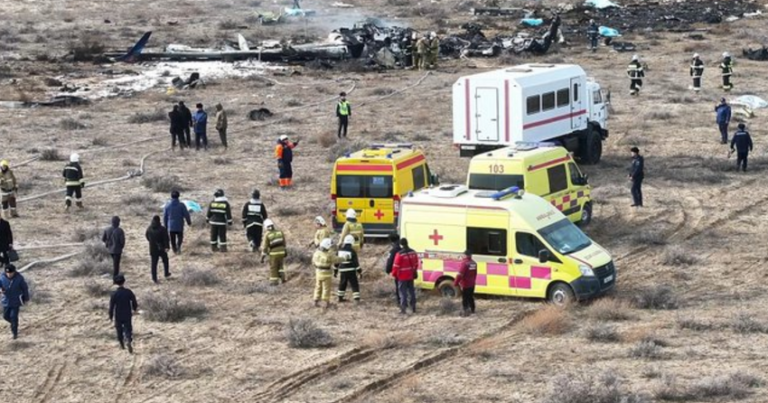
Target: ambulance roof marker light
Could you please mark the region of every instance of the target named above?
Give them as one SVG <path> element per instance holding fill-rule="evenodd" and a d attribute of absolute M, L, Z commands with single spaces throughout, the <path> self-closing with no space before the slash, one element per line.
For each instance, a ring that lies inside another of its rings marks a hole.
<path fill-rule="evenodd" d="M 519 187 L 515 186 L 508 188 L 495 193 L 491 195 L 491 197 L 494 201 L 498 201 L 510 196 L 514 195 L 517 196 L 522 196 L 522 194 L 520 194 L 521 190 Z"/>

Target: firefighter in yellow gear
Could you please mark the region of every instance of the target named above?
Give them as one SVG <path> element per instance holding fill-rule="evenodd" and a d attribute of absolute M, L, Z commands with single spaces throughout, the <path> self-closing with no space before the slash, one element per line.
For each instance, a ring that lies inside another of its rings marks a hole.
<path fill-rule="evenodd" d="M 420 65 L 420 55 L 418 52 L 418 48 L 417 46 L 419 38 L 416 32 L 413 32 L 411 37 L 409 41 L 409 45 L 412 61 L 410 65 L 410 68 L 418 69 Z"/>
<path fill-rule="evenodd" d="M 319 247 L 321 242 L 326 238 L 331 239 L 333 238 L 333 231 L 328 227 L 326 222 L 324 218 L 320 216 L 317 216 L 314 221 L 316 228 L 315 236 L 313 240 L 309 246 L 315 247 Z"/>
<path fill-rule="evenodd" d="M 436 68 L 439 54 L 439 50 L 440 42 L 438 37 L 435 32 L 431 32 L 430 36 L 429 45 L 429 57 L 428 64 L 429 68 Z"/>
<path fill-rule="evenodd" d="M 0 161 L 0 191 L 2 199 L 2 214 L 5 218 L 14 217 L 18 217 L 16 209 L 16 195 L 18 188 L 15 176 L 13 172 L 10 168 L 10 163 L 6 160 Z"/>
<path fill-rule="evenodd" d="M 261 247 L 262 253 L 262 257 L 268 256 L 270 268 L 269 281 L 271 285 L 276 285 L 282 281 L 284 283 L 286 280 L 284 266 L 284 260 L 287 254 L 285 237 L 282 231 L 276 229 L 274 222 L 270 219 L 266 219 L 263 224 L 267 231 L 263 238 Z"/>
<path fill-rule="evenodd" d="M 356 213 L 354 209 L 348 209 L 345 214 L 346 218 L 346 222 L 343 227 L 340 237 L 338 247 L 343 246 L 343 241 L 347 235 L 352 235 L 355 239 L 353 246 L 353 250 L 358 253 L 362 249 L 364 242 L 364 228 L 362 224 L 357 221 Z"/>
<path fill-rule="evenodd" d="M 327 238 L 322 240 L 319 247 L 314 253 L 312 259 L 313 266 L 315 267 L 316 279 L 316 283 L 314 293 L 314 302 L 315 306 L 319 306 L 320 301 L 324 301 L 327 309 L 330 305 L 331 290 L 332 284 L 332 280 L 334 265 L 341 263 L 345 260 L 337 256 L 330 250 L 333 244 L 331 238 Z"/>
<path fill-rule="evenodd" d="M 419 38 L 416 44 L 416 53 L 418 61 L 417 66 L 419 70 L 425 70 L 428 65 L 429 51 L 429 41 L 426 34 L 423 37 Z"/>
<path fill-rule="evenodd" d="M 733 89 L 733 85 L 731 79 L 733 72 L 733 60 L 728 52 L 723 52 L 723 59 L 720 65 L 722 80 L 722 87 L 725 92 L 729 91 Z"/>

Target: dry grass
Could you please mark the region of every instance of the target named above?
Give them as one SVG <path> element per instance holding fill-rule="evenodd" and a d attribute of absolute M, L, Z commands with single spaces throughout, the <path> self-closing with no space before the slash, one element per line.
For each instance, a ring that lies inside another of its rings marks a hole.
<path fill-rule="evenodd" d="M 621 341 L 621 337 L 613 326 L 603 324 L 599 324 L 594 326 L 587 329 L 586 336 L 587 339 L 593 342 L 609 343 Z"/>
<path fill-rule="evenodd" d="M 746 312 L 738 314 L 735 318 L 733 318 L 729 325 L 735 332 L 743 334 L 756 333 L 768 333 L 768 326 L 764 323 L 758 321 L 753 318 L 753 314 Z"/>
<path fill-rule="evenodd" d="M 87 128 L 87 126 L 76 119 L 72 118 L 65 118 L 59 121 L 59 127 L 63 130 L 71 131 L 78 130 L 82 130 Z"/>
<path fill-rule="evenodd" d="M 216 285 L 220 283 L 220 280 L 216 273 L 211 269 L 207 270 L 200 270 L 189 267 L 185 267 L 182 273 L 181 282 L 187 286 L 199 287 Z"/>
<path fill-rule="evenodd" d="M 135 124 L 142 124 L 158 122 L 163 122 L 167 121 L 167 112 L 157 109 L 149 112 L 143 112 L 135 113 L 128 118 L 128 123 Z"/>
<path fill-rule="evenodd" d="M 458 334 L 450 330 L 446 329 L 441 329 L 429 337 L 428 337 L 426 341 L 429 345 L 440 348 L 444 348 L 457 346 L 465 343 L 466 339 Z"/>
<path fill-rule="evenodd" d="M 205 315 L 208 311 L 206 307 L 203 303 L 194 301 L 182 300 L 172 294 L 166 293 L 158 293 L 144 296 L 140 301 L 145 312 L 143 316 L 150 321 L 163 322 L 180 322 L 190 318 L 199 318 Z"/>
<path fill-rule="evenodd" d="M 59 161 L 63 159 L 56 148 L 47 148 L 43 149 L 40 153 L 40 160 L 43 161 Z"/>
<path fill-rule="evenodd" d="M 333 339 L 328 332 L 320 328 L 310 319 L 291 319 L 286 326 L 285 333 L 285 337 L 290 347 L 295 348 L 326 348 L 331 347 L 334 343 Z"/>
<path fill-rule="evenodd" d="M 90 296 L 95 298 L 99 297 L 103 297 L 110 294 L 110 288 L 103 283 L 98 282 L 94 280 L 87 280 L 83 285 L 86 294 Z"/>
<path fill-rule="evenodd" d="M 442 298 L 438 302 L 437 316 L 446 316 L 455 315 L 458 310 L 459 310 L 459 306 L 455 300 L 451 298 Z"/>
<path fill-rule="evenodd" d="M 661 263 L 668 266 L 689 266 L 694 265 L 700 261 L 697 256 L 690 252 L 679 246 L 673 246 L 665 249 L 664 253 L 662 254 Z"/>
<path fill-rule="evenodd" d="M 173 190 L 182 191 L 186 190 L 184 186 L 180 182 L 179 177 L 174 175 L 164 176 L 155 175 L 153 176 L 147 176 L 142 179 L 142 184 L 154 192 L 170 194 Z"/>
<path fill-rule="evenodd" d="M 561 335 L 569 332 L 572 328 L 572 323 L 567 311 L 552 305 L 546 305 L 524 319 L 521 324 L 524 329 L 531 334 L 551 336 Z"/>
<path fill-rule="evenodd" d="M 749 373 L 737 371 L 726 375 L 703 377 L 689 386 L 681 386 L 674 377 L 667 376 L 663 378 L 661 383 L 656 389 L 654 397 L 660 401 L 691 402 L 704 400 L 727 401 L 742 400 L 754 394 L 754 389 L 764 386 L 765 382 L 760 378 Z"/>
<path fill-rule="evenodd" d="M 586 372 L 575 373 L 559 375 L 553 378 L 549 385 L 542 403 L 647 403 L 651 401 L 647 396 L 628 391 L 624 385 L 625 381 L 612 372 L 607 372 L 597 375 Z"/>
<path fill-rule="evenodd" d="M 102 229 L 95 227 L 82 227 L 76 228 L 71 239 L 75 242 L 84 242 L 94 240 L 94 239 L 99 240 L 101 236 Z"/>
<path fill-rule="evenodd" d="M 185 372 L 183 368 L 175 357 L 167 354 L 159 354 L 151 357 L 143 364 L 142 371 L 145 376 L 156 378 L 177 379 L 183 376 Z"/>
<path fill-rule="evenodd" d="M 622 321 L 632 319 L 633 316 L 628 303 L 624 301 L 611 298 L 602 298 L 589 305 L 586 310 L 587 316 L 593 319 L 603 321 Z"/>
<path fill-rule="evenodd" d="M 660 359 L 665 357 L 663 350 L 668 344 L 664 341 L 651 336 L 647 336 L 638 342 L 630 349 L 629 356 L 634 358 L 651 359 L 651 360 Z"/>
<path fill-rule="evenodd" d="M 681 329 L 685 329 L 695 331 L 707 331 L 715 329 L 716 327 L 715 325 L 707 321 L 702 321 L 694 317 L 679 317 L 677 320 L 677 324 Z"/>
<path fill-rule="evenodd" d="M 677 309 L 679 305 L 679 302 L 675 292 L 671 287 L 664 285 L 655 285 L 641 290 L 636 293 L 633 299 L 633 302 L 636 308 L 643 309 L 668 310 Z"/>
<path fill-rule="evenodd" d="M 75 277 L 100 276 L 112 273 L 112 263 L 105 260 L 102 260 L 88 256 L 74 265 L 68 273 L 70 277 Z"/>

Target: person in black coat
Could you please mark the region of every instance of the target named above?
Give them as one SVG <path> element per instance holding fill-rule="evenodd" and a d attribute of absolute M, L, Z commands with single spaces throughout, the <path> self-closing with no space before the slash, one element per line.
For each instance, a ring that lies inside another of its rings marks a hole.
<path fill-rule="evenodd" d="M 153 282 L 158 283 L 157 276 L 157 264 L 161 258 L 164 266 L 164 275 L 166 278 L 170 276 L 168 255 L 167 253 L 170 249 L 170 242 L 168 233 L 165 227 L 161 225 L 160 217 L 156 215 L 153 218 L 151 223 L 146 232 L 146 238 L 149 244 L 149 248 L 151 259 L 151 273 Z"/>
<path fill-rule="evenodd" d="M 177 140 L 178 140 L 180 149 L 184 149 L 186 145 L 187 146 L 184 135 L 184 130 L 185 124 L 183 116 L 180 110 L 179 105 L 174 105 L 173 110 L 169 112 L 170 128 L 170 133 L 172 137 L 172 149 L 175 149 Z"/>
<path fill-rule="evenodd" d="M 119 275 L 114 278 L 114 282 L 118 287 L 116 291 L 111 295 L 109 310 L 109 319 L 114 322 L 119 343 L 121 349 L 125 349 L 127 343 L 128 352 L 133 354 L 132 339 L 133 341 L 132 326 L 132 314 L 138 310 L 138 306 L 136 298 L 133 292 L 129 289 L 124 287 L 125 279 L 124 275 Z"/>
<path fill-rule="evenodd" d="M 120 269 L 121 256 L 125 245 L 125 234 L 122 228 L 120 228 L 120 218 L 117 216 L 113 216 L 111 222 L 111 226 L 104 230 L 102 237 L 102 241 L 107 248 L 113 260 L 113 277 L 118 276 Z"/>
<path fill-rule="evenodd" d="M 183 133 L 185 137 L 185 143 L 187 147 L 191 147 L 191 128 L 193 124 L 192 115 L 191 110 L 185 106 L 184 102 L 180 101 L 178 104 L 181 116 L 181 120 Z"/>
<path fill-rule="evenodd" d="M 0 215 L 0 262 L 4 266 L 10 264 L 10 258 L 9 253 L 13 248 L 13 235 L 12 230 L 8 221 L 3 219 Z"/>
<path fill-rule="evenodd" d="M 631 147 L 632 163 L 630 168 L 630 172 L 628 176 L 629 180 L 632 181 L 631 193 L 633 198 L 633 202 L 632 207 L 642 207 L 643 203 L 642 192 L 641 188 L 644 177 L 644 157 L 640 155 L 639 149 L 636 147 Z"/>
<path fill-rule="evenodd" d="M 392 233 L 388 236 L 391 243 L 391 247 L 386 264 L 385 271 L 387 275 L 391 275 L 392 269 L 394 262 L 395 257 L 402 249 L 399 242 L 400 238 L 397 233 Z M 395 287 L 395 295 L 399 305 L 400 299 L 398 289 L 398 282 L 397 278 L 394 279 Z"/>
<path fill-rule="evenodd" d="M 732 153 L 735 147 L 737 154 L 737 170 L 740 169 L 745 173 L 747 169 L 747 163 L 748 153 L 753 150 L 753 143 L 750 135 L 748 131 L 746 131 L 746 127 L 744 123 L 739 123 L 737 132 L 735 132 L 730 145 L 731 151 Z"/>

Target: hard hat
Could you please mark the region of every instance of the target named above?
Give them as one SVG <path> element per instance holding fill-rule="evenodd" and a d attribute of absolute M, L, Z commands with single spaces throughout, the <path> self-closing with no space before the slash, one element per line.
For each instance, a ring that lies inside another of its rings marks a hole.
<path fill-rule="evenodd" d="M 79 155 L 76 153 L 74 153 L 70 155 L 70 162 L 79 162 Z"/>
<path fill-rule="evenodd" d="M 279 137 L 280 142 L 281 141 L 284 141 L 288 139 L 288 136 L 284 134 Z"/>
<path fill-rule="evenodd" d="M 699 54 L 697 53 L 696 52 L 693 56 L 693 58 L 699 58 Z"/>
<path fill-rule="evenodd" d="M 266 227 L 274 227 L 274 222 L 270 219 L 266 219 L 265 221 L 264 219 L 263 225 Z"/>
<path fill-rule="evenodd" d="M 255 189 L 252 193 L 252 195 L 251 195 L 253 199 L 259 199 L 260 197 L 260 191 L 257 189 Z"/>
<path fill-rule="evenodd" d="M 731 56 L 730 55 L 728 52 L 724 52 L 722 55 L 723 58 L 727 58 Z"/>
<path fill-rule="evenodd" d="M 5 167 L 9 167 L 9 162 L 7 160 L 3 160 L 1 161 L 0 162 L 0 166 Z"/>
<path fill-rule="evenodd" d="M 224 191 L 221 189 L 217 189 L 214 194 L 214 197 L 223 197 L 224 195 Z"/>
<path fill-rule="evenodd" d="M 330 238 L 326 238 L 322 240 L 319 245 L 321 249 L 328 250 L 332 247 L 332 241 Z"/>
<path fill-rule="evenodd" d="M 590 21 L 589 21 L 591 24 L 595 22 L 594 19 L 590 19 Z"/>
<path fill-rule="evenodd" d="M 315 219 L 315 223 L 324 226 L 328 225 L 327 224 L 324 218 L 320 216 L 317 216 Z"/>
<path fill-rule="evenodd" d="M 430 31 L 430 35 L 433 37 L 436 37 L 436 32 L 432 31 L 431 33 Z"/>
<path fill-rule="evenodd" d="M 354 219 L 356 218 L 356 214 L 355 210 L 350 208 L 346 211 L 345 215 L 347 219 Z"/>
<path fill-rule="evenodd" d="M 632 61 L 635 61 L 639 60 L 639 56 L 635 54 L 635 55 L 632 56 Z"/>
<path fill-rule="evenodd" d="M 347 244 L 351 245 L 355 243 L 355 239 L 354 236 L 350 235 L 346 235 L 343 241 L 343 244 L 347 245 Z"/>

